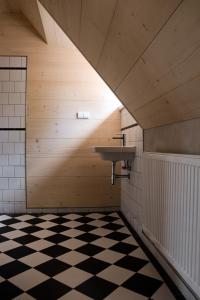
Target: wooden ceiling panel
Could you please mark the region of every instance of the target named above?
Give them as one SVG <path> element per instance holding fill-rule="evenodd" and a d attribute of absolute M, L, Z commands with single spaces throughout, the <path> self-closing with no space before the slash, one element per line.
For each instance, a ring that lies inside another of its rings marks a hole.
<path fill-rule="evenodd" d="M 119 97 L 128 101 L 128 99 L 132 99 L 131 109 L 132 113 L 136 110 L 174 89 L 192 79 L 200 75 L 200 13 L 200 1 L 196 0 L 182 2 L 182 4 L 169 21 L 157 37 L 139 60 L 128 76 L 122 83 L 116 92 Z"/>
<path fill-rule="evenodd" d="M 64 31 L 92 64 L 104 80 L 118 96 L 142 127 L 147 128 L 163 125 L 200 116 L 200 89 L 198 89 L 198 82 L 200 74 L 200 0 L 192 0 L 106 0 L 39 0 L 61 27 Z M 29 0 L 19 0 L 23 3 Z"/>
<path fill-rule="evenodd" d="M 196 118 L 200 116 L 200 76 L 161 97 L 149 103 L 143 107 L 139 109 L 134 112 L 135 117 L 142 123 L 145 129 L 173 123 L 185 120 Z"/>
<path fill-rule="evenodd" d="M 66 48 L 70 48 L 74 50 L 75 53 L 77 51 L 74 45 L 71 41 L 57 24 L 54 20 L 42 5 L 38 2 L 38 6 L 39 12 L 42 22 L 46 39 L 47 43 L 53 47 L 53 46 L 57 47 L 58 46 Z"/>
<path fill-rule="evenodd" d="M 103 51 L 97 69 L 98 71 L 111 87 L 115 89 L 124 78 L 128 72 L 165 23 L 176 8 L 180 2 L 180 0 L 153 0 L 149 1 L 143 0 L 119 0 L 117 7 Z"/>
<path fill-rule="evenodd" d="M 20 13 L 20 11 L 19 0 L 6 0 L 9 6 L 10 12 L 15 13 Z"/>
<path fill-rule="evenodd" d="M 14 0 L 0 0 L 0 13 L 8 13 L 12 12 L 13 13 L 18 13 L 19 11 L 19 9 L 18 0 L 12 1 Z"/>
<path fill-rule="evenodd" d="M 36 0 L 18 0 L 20 9 L 21 11 L 24 15 L 29 21 L 36 30 L 40 36 L 41 36 L 44 41 L 47 41 L 43 26 L 38 6 L 38 1 Z"/>
<path fill-rule="evenodd" d="M 81 0 L 40 0 L 41 3 L 53 17 L 63 30 L 75 44 L 76 45 L 80 44 L 79 43 L 80 34 L 81 14 Z"/>
<path fill-rule="evenodd" d="M 79 47 L 85 56 L 89 58 L 90 62 L 95 66 L 97 63 L 101 53 L 104 43 L 116 6 L 117 0 L 86 0 L 82 2 L 82 10 L 81 25 L 80 40 Z"/>
<path fill-rule="evenodd" d="M 10 9 L 8 4 L 6 0 L 0 0 L 0 13 L 5 13 L 10 12 Z"/>
<path fill-rule="evenodd" d="M 0 0 L 0 13 L 8 13 L 23 14 L 39 35 L 45 42 L 46 40 L 42 22 L 38 8 L 38 1 L 36 0 Z"/>

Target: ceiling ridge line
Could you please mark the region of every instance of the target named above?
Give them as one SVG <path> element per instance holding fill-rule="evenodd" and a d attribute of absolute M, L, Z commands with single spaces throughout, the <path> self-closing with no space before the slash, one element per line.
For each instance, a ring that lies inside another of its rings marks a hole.
<path fill-rule="evenodd" d="M 154 41 L 166 25 L 169 21 L 171 18 L 179 8 L 184 1 L 185 0 L 181 0 L 177 7 L 175 9 L 170 15 L 161 27 L 159 31 L 158 31 L 154 37 L 150 42 L 145 48 L 143 52 L 141 54 L 136 60 L 135 62 L 129 69 L 125 75 L 118 84 L 116 88 L 112 91 L 116 92 L 119 88 L 125 79 L 127 78 L 131 71 L 142 57 L 146 51 Z"/>

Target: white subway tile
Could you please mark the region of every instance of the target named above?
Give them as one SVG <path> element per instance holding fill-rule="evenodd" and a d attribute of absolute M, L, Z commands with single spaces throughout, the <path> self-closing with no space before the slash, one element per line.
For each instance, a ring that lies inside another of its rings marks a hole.
<path fill-rule="evenodd" d="M 25 121 L 25 117 L 20 117 L 20 126 L 21 128 L 25 128 L 26 126 Z"/>
<path fill-rule="evenodd" d="M 3 116 L 14 116 L 15 113 L 14 108 L 15 108 L 14 105 L 3 105 Z"/>
<path fill-rule="evenodd" d="M 25 178 L 20 178 L 21 185 L 20 188 L 25 190 L 26 186 L 25 185 Z"/>
<path fill-rule="evenodd" d="M 26 96 L 25 98 L 25 93 L 20 93 L 20 104 L 25 104 L 25 100 Z"/>
<path fill-rule="evenodd" d="M 20 140 L 18 141 L 22 142 L 25 142 L 25 131 L 20 131 Z"/>
<path fill-rule="evenodd" d="M 15 190 L 20 189 L 21 189 L 21 178 L 9 178 L 9 189 Z"/>
<path fill-rule="evenodd" d="M 19 116 L 24 117 L 25 115 L 25 105 L 15 105 L 15 116 Z"/>
<path fill-rule="evenodd" d="M 9 142 L 20 142 L 20 131 L 9 131 Z"/>
<path fill-rule="evenodd" d="M 26 70 L 22 70 L 21 73 L 22 71 L 21 75 L 21 79 L 22 81 L 26 81 Z"/>
<path fill-rule="evenodd" d="M 0 131 L 0 141 L 3 142 L 8 142 L 8 135 L 9 131 Z"/>
<path fill-rule="evenodd" d="M 20 166 L 21 164 L 21 159 L 20 155 L 13 154 L 15 155 L 9 155 L 9 165 L 12 166 L 17 165 L 15 166 Z"/>
<path fill-rule="evenodd" d="M 18 81 L 14 82 L 15 86 L 14 84 L 15 88 L 14 87 L 15 92 L 17 92 L 24 93 L 26 88 L 26 82 L 22 81 Z"/>
<path fill-rule="evenodd" d="M 15 143 L 15 154 L 24 154 L 25 152 L 25 144 L 23 143 Z"/>
<path fill-rule="evenodd" d="M 19 212 L 26 212 L 25 177 L 24 179 L 25 173 L 25 132 L 15 131 L 1 131 L 0 134 L 0 212 L 10 213 Z M 26 70 L 0 70 L 0 127 L 5 128 L 12 128 L 25 127 L 25 102 L 26 80 Z M 26 57 L 0 57 L 0 67 L 26 67 Z"/>
<path fill-rule="evenodd" d="M 136 156 L 141 157 L 143 148 L 143 142 L 137 142 L 136 152 Z"/>
<path fill-rule="evenodd" d="M 21 94 L 19 93 L 9 93 L 9 104 L 21 104 Z"/>
<path fill-rule="evenodd" d="M 13 201 L 14 203 L 14 198 L 15 194 L 14 196 L 14 190 L 3 190 L 3 200 L 4 202 L 8 202 Z"/>
<path fill-rule="evenodd" d="M 9 128 L 20 128 L 21 127 L 20 124 L 20 117 L 9 117 Z"/>
<path fill-rule="evenodd" d="M 16 214 L 19 213 L 26 213 L 26 202 L 15 202 L 14 205 L 14 210 Z"/>
<path fill-rule="evenodd" d="M 20 155 L 20 164 L 21 166 L 25 166 L 25 155 Z"/>
<path fill-rule="evenodd" d="M 139 126 L 137 126 L 137 139 L 138 141 L 142 141 L 143 139 L 143 129 Z"/>
<path fill-rule="evenodd" d="M 10 70 L 10 81 L 21 81 L 22 79 L 22 71 L 20 70 Z"/>
<path fill-rule="evenodd" d="M 7 202 L 9 203 L 5 202 L 0 203 L 2 204 L 1 207 L 1 212 L 5 214 L 10 214 L 14 213 L 15 209 L 14 201 L 12 202 Z"/>
<path fill-rule="evenodd" d="M 14 177 L 14 167 L 12 166 L 4 166 L 3 169 L 3 175 L 1 176 L 6 177 Z"/>
<path fill-rule="evenodd" d="M 25 202 L 25 197 L 26 199 L 25 194 L 25 190 L 16 190 L 14 191 L 15 197 L 15 202 Z"/>
<path fill-rule="evenodd" d="M 9 56 L 0 56 L 0 67 L 9 67 Z"/>
<path fill-rule="evenodd" d="M 8 117 L 1 117 L 0 120 L 0 128 L 8 128 L 8 120 L 9 122 Z"/>
<path fill-rule="evenodd" d="M 25 177 L 25 167 L 23 166 L 19 167 L 15 167 L 15 177 Z"/>
<path fill-rule="evenodd" d="M 10 94 L 6 93 L 2 93 L 4 92 L 0 93 L 0 104 L 8 104 L 8 98 L 9 100 L 8 96 L 9 97 L 8 95 Z"/>
<path fill-rule="evenodd" d="M 0 188 L 1 190 L 8 189 L 8 178 L 0 178 Z"/>
<path fill-rule="evenodd" d="M 15 88 L 14 82 L 9 81 L 5 82 L 7 81 L 3 82 L 2 83 L 2 92 L 6 92 L 9 93 L 14 92 Z"/>
<path fill-rule="evenodd" d="M 0 166 L 8 166 L 8 155 L 0 155 Z"/>
<path fill-rule="evenodd" d="M 21 67 L 22 65 L 22 61 L 21 57 L 16 57 L 18 56 L 14 57 L 10 57 L 10 67 Z"/>
<path fill-rule="evenodd" d="M 9 81 L 9 70 L 0 70 L 0 81 Z"/>
<path fill-rule="evenodd" d="M 21 57 L 21 65 L 23 68 L 27 66 L 27 57 Z"/>
<path fill-rule="evenodd" d="M 3 143 L 3 153 L 6 154 L 14 154 L 15 153 L 14 150 L 14 143 Z"/>

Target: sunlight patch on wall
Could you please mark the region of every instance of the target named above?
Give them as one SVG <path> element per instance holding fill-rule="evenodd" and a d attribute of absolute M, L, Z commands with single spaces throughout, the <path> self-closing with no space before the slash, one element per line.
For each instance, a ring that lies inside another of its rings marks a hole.
<path fill-rule="evenodd" d="M 76 46 L 72 42 L 61 28 L 51 16 L 40 2 L 38 2 L 38 5 L 46 36 L 47 41 L 50 45 L 58 47 L 58 46 L 70 49 L 76 54 L 76 55 L 78 59 L 78 55 L 80 60 L 87 70 L 88 67 L 88 74 L 86 75 L 89 75 L 91 79 L 95 80 L 95 82 L 99 81 L 99 85 L 102 85 L 103 95 L 103 99 L 109 99 L 109 103 L 112 108 L 113 106 L 113 112 L 116 108 L 120 107 L 119 108 L 123 107 L 122 103 L 120 101 L 117 97 L 103 80 L 93 67 L 86 59 Z"/>

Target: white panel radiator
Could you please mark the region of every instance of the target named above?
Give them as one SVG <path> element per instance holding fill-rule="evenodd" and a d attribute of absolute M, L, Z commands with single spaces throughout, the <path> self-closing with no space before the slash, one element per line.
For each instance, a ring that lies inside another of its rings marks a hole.
<path fill-rule="evenodd" d="M 152 153 L 144 153 L 144 206 L 143 231 L 154 244 L 155 246 L 188 284 L 199 297 L 200 295 L 200 156 Z"/>

